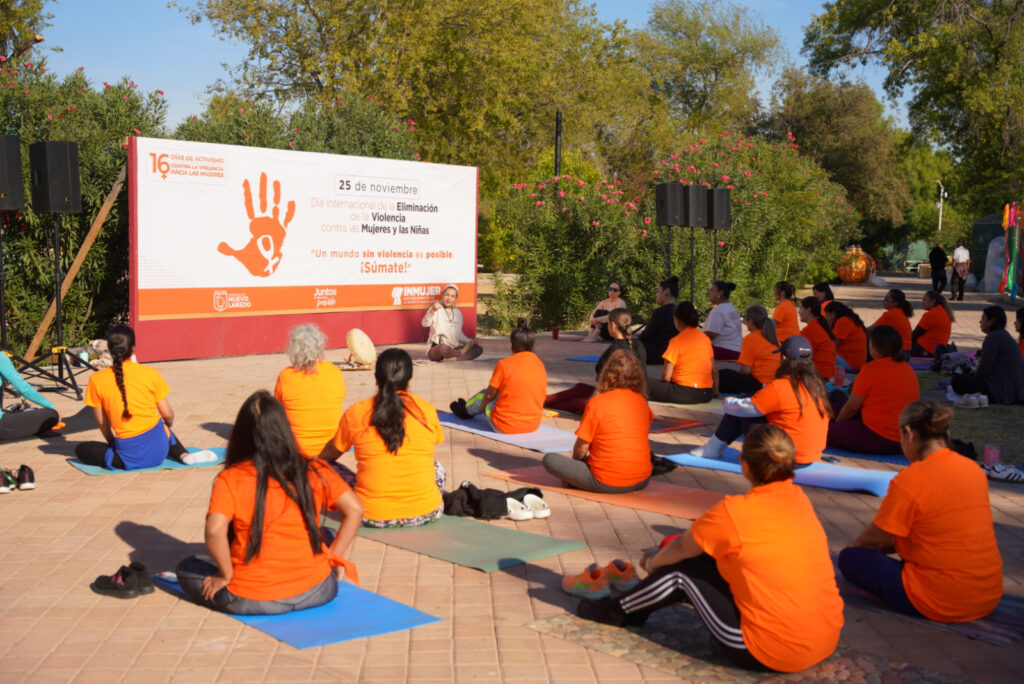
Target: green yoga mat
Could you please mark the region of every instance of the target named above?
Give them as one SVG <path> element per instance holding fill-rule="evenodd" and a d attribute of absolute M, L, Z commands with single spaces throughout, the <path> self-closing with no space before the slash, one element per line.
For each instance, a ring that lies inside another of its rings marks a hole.
<path fill-rule="evenodd" d="M 442 516 L 439 520 L 420 527 L 379 529 L 360 526 L 358 536 L 460 565 L 490 572 L 585 547 L 583 542 L 561 539 L 505 528 L 468 518 L 453 516 Z M 328 518 L 324 525 L 336 529 L 339 523 Z"/>

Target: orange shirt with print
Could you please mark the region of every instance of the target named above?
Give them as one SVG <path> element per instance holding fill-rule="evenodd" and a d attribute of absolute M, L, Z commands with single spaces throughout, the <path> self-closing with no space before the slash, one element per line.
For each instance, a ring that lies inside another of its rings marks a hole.
<path fill-rule="evenodd" d="M 799 321 L 795 303 L 791 300 L 785 299 L 780 302 L 773 311 L 772 318 L 776 323 L 777 338 L 781 344 L 786 338 L 799 334 Z"/>
<path fill-rule="evenodd" d="M 986 475 L 975 463 L 949 449 L 940 449 L 902 469 L 890 483 L 888 491 L 874 519 L 874 525 L 894 536 L 896 550 L 903 561 L 902 579 L 907 596 L 916 609 L 930 619 L 943 622 L 963 622 L 984 618 L 995 609 L 1003 594 L 1002 563 L 995 536 Z"/>
<path fill-rule="evenodd" d="M 888 326 L 894 328 L 900 335 L 903 341 L 903 351 L 910 351 L 912 344 L 912 331 L 909 319 L 900 307 L 895 307 L 885 311 L 876 321 L 874 326 Z"/>
<path fill-rule="evenodd" d="M 755 330 L 743 338 L 738 363 L 749 367 L 753 377 L 763 384 L 767 384 L 773 380 L 781 362 L 781 355 L 777 353 L 778 347 L 770 343 L 764 336 L 762 330 Z"/>
<path fill-rule="evenodd" d="M 744 495 L 726 496 L 691 525 L 690 531 L 697 544 L 715 560 L 719 572 L 728 583 L 740 615 L 740 629 L 747 648 L 758 661 L 780 672 L 795 672 L 814 665 L 834 652 L 843 624 L 843 603 L 838 591 L 825 533 L 806 494 L 789 479 L 754 487 Z"/>
<path fill-rule="evenodd" d="M 443 431 L 435 408 L 424 400 L 406 392 L 398 392 L 405 407 L 404 423 L 405 437 L 396 454 L 389 452 L 380 434 L 370 421 L 375 401 L 372 397 L 353 404 L 344 414 L 334 439 L 334 445 L 342 454 L 354 446 L 357 469 L 355 492 L 364 507 L 364 519 L 381 521 L 415 517 L 431 513 L 442 505 L 441 493 L 436 484 L 434 460 L 435 445 L 443 443 Z"/>
<path fill-rule="evenodd" d="M 711 340 L 697 327 L 687 327 L 671 339 L 662 358 L 674 365 L 671 379 L 672 383 L 682 386 L 704 389 L 713 387 L 712 373 L 714 352 Z"/>
<path fill-rule="evenodd" d="M 835 339 L 836 353 L 843 358 L 852 369 L 860 371 L 867 359 L 867 338 L 865 330 L 846 315 L 837 320 L 833 329 L 833 335 Z"/>
<path fill-rule="evenodd" d="M 595 479 L 608 486 L 623 487 L 634 485 L 650 477 L 652 472 L 649 432 L 654 416 L 645 398 L 630 389 L 618 388 L 593 396 L 587 403 L 576 436 L 589 444 L 589 457 L 586 463 Z"/>
<path fill-rule="evenodd" d="M 230 546 L 233 576 L 227 587 L 230 592 L 242 598 L 267 601 L 289 598 L 307 591 L 325 580 L 332 571 L 324 544 L 321 553 L 313 553 L 300 508 L 287 495 L 274 477 L 268 477 L 264 514 L 264 523 L 259 553 L 250 561 L 246 563 L 246 549 L 250 538 L 257 487 L 257 471 L 250 461 L 224 468 L 214 483 L 207 514 L 216 513 L 227 517 L 235 534 Z M 350 489 L 328 465 L 321 461 L 309 461 L 308 479 L 314 499 L 317 519 L 322 509 L 329 507 Z"/>
<path fill-rule="evenodd" d="M 834 342 L 819 320 L 814 319 L 799 332 L 812 344 L 812 360 L 820 375 L 827 380 L 835 376 L 836 358 L 836 350 Z"/>
<path fill-rule="evenodd" d="M 798 385 L 800 404 L 792 387 L 791 380 L 787 377 L 775 379 L 751 397 L 751 403 L 767 417 L 768 422 L 782 428 L 793 441 L 796 451 L 796 462 L 801 464 L 814 462 L 820 460 L 822 452 L 826 445 L 828 428 L 830 417 L 828 412 L 820 413 L 808 390 L 802 383 Z"/>
<path fill-rule="evenodd" d="M 899 441 L 899 415 L 906 406 L 920 398 L 920 389 L 916 374 L 907 362 L 895 362 L 890 356 L 868 362 L 857 376 L 852 387 L 852 394 L 862 397 L 863 401 L 860 411 L 861 421 L 869 428 L 880 436 L 893 441 Z"/>
<path fill-rule="evenodd" d="M 316 458 L 337 430 L 341 416 L 346 389 L 341 370 L 332 363 L 320 360 L 312 372 L 299 371 L 291 367 L 282 370 L 277 379 L 274 396 L 283 406 L 300 452 L 306 458 Z"/>
<path fill-rule="evenodd" d="M 918 337 L 916 343 L 930 354 L 934 355 L 936 345 L 944 345 L 949 343 L 951 333 L 952 323 L 948 314 L 942 306 L 934 306 L 933 308 L 924 312 L 917 325 L 926 331 Z"/>
<path fill-rule="evenodd" d="M 546 397 L 547 387 L 547 378 L 545 366 L 538 356 L 531 351 L 516 353 L 498 362 L 489 382 L 489 386 L 497 389 L 499 393 L 492 410 L 488 415 L 495 428 L 500 432 L 507 434 L 517 434 L 535 431 L 540 426 L 543 415 L 543 403 Z"/>
<path fill-rule="evenodd" d="M 95 372 L 89 379 L 84 401 L 87 406 L 101 408 L 110 421 L 111 428 L 117 438 L 123 439 L 139 435 L 151 429 L 161 418 L 156 404 L 169 395 L 170 388 L 157 370 L 126 359 L 122 364 L 125 392 L 129 411 L 133 417 L 127 420 L 122 417 L 124 405 L 112 367 Z"/>

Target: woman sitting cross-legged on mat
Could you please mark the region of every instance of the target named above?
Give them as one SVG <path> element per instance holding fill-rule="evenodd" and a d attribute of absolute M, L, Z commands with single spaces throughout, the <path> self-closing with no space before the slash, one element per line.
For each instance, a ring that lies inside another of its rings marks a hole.
<path fill-rule="evenodd" d="M 864 365 L 854 382 L 848 400 L 832 402 L 836 417 L 829 427 L 827 445 L 855 452 L 874 454 L 898 454 L 900 450 L 898 417 L 903 408 L 920 398 L 919 382 L 902 349 L 901 335 L 890 326 L 879 326 L 870 331 L 869 348 L 873 360 Z"/>
<path fill-rule="evenodd" d="M 472 360 L 483 354 L 483 347 L 474 339 L 468 338 L 463 331 L 463 317 L 461 312 L 455 305 L 460 292 L 455 284 L 448 284 L 443 288 L 441 300 L 435 301 L 425 312 L 421 322 L 421 326 L 429 328 L 427 358 L 433 362 Z"/>
<path fill-rule="evenodd" d="M 838 557 L 838 568 L 849 582 L 878 596 L 891 608 L 905 614 L 941 622 L 966 622 L 986 617 L 995 610 L 1003 594 L 1002 563 L 996 540 L 986 474 L 977 464 L 950 449 L 948 427 L 954 411 L 933 402 L 917 401 L 904 408 L 899 417 L 901 447 L 910 464 L 894 477 L 874 519 Z M 899 560 L 890 557 L 893 552 L 899 555 Z"/>
<path fill-rule="evenodd" d="M 604 366 L 614 351 L 621 350 L 634 354 L 639 360 L 643 368 L 646 364 L 646 351 L 644 345 L 634 338 L 630 329 L 632 321 L 629 313 L 624 307 L 611 311 L 608 318 L 608 329 L 612 342 L 599 358 L 595 367 L 595 376 L 599 377 Z M 584 383 L 578 383 L 571 388 L 547 396 L 543 407 L 579 413 L 583 412 L 588 400 L 594 394 L 595 386 Z"/>
<path fill-rule="evenodd" d="M 851 308 L 840 302 L 833 301 L 823 307 L 831 328 L 836 348 L 836 364 L 844 369 L 859 371 L 867 360 L 867 334 L 862 320 Z"/>
<path fill-rule="evenodd" d="M 936 345 L 948 345 L 951 333 L 952 323 L 955 319 L 954 314 L 947 301 L 941 294 L 933 290 L 928 290 L 922 297 L 922 306 L 925 312 L 911 333 L 912 342 L 911 355 L 916 356 L 934 356 Z"/>
<path fill-rule="evenodd" d="M 761 304 L 751 304 L 746 309 L 742 318 L 749 333 L 743 338 L 737 370 L 726 368 L 719 371 L 719 392 L 723 394 L 751 394 L 773 380 L 780 364 L 779 350 L 775 321 L 769 317 L 766 309 Z"/>
<path fill-rule="evenodd" d="M 17 439 L 44 434 L 54 429 L 60 422 L 60 416 L 53 403 L 44 397 L 31 385 L 22 378 L 7 355 L 0 351 L 0 376 L 24 399 L 35 403 L 42 407 L 41 409 L 29 408 L 14 412 L 9 407 L 7 412 L 0 411 L 0 441 Z"/>
<path fill-rule="evenodd" d="M 128 470 L 158 466 L 169 457 L 188 463 L 194 463 L 217 460 L 217 456 L 208 450 L 190 455 L 171 430 L 174 412 L 167 398 L 171 390 L 158 371 L 132 360 L 135 344 L 135 334 L 128 325 L 115 325 L 108 331 L 106 339 L 113 366 L 96 372 L 89 379 L 83 403 L 92 407 L 98 426 L 107 443 L 89 442 L 77 444 L 74 455 L 85 464 Z"/>
<path fill-rule="evenodd" d="M 815 297 L 805 297 L 800 303 L 798 314 L 801 321 L 807 325 L 799 333 L 810 342 L 813 349 L 813 360 L 819 374 L 826 379 L 830 379 L 835 375 L 836 363 L 836 349 L 829 322 L 822 314 L 820 308 L 820 301 Z"/>
<path fill-rule="evenodd" d="M 581 341 L 589 343 L 595 342 L 599 339 L 611 340 L 608 330 L 608 316 L 612 310 L 619 308 L 627 308 L 626 302 L 621 297 L 622 288 L 618 282 L 611 282 L 608 289 L 609 297 L 599 302 L 595 309 L 590 316 L 590 333 Z"/>
<path fill-rule="evenodd" d="M 352 446 L 355 452 L 356 470 L 354 489 L 364 509 L 362 524 L 368 527 L 409 527 L 422 525 L 438 519 L 443 513 L 442 493 L 445 483 L 445 470 L 435 459 L 435 446 L 443 442 L 443 432 L 435 407 L 407 391 L 413 370 L 412 358 L 404 350 L 392 348 L 383 352 L 376 362 L 375 375 L 377 395 L 354 404 L 344 413 L 334 439 L 326 444 L 320 457 L 334 462 Z"/>
<path fill-rule="evenodd" d="M 738 665 L 751 669 L 795 672 L 810 667 L 834 653 L 843 623 L 843 603 L 837 588 L 826 535 L 807 496 L 793 481 L 795 446 L 783 430 L 774 425 L 758 425 L 747 436 L 741 453 L 742 472 L 752 487 L 746 494 L 727 496 L 696 520 L 685 533 L 666 538 L 657 553 L 645 553 L 640 565 L 650 574 L 619 598 L 580 601 L 577 611 L 580 617 L 612 625 L 642 625 L 653 611 L 680 602 L 691 603 L 721 649 Z"/>
<path fill-rule="evenodd" d="M 736 360 L 741 350 L 742 338 L 742 324 L 741 319 L 735 307 L 729 300 L 730 294 L 736 287 L 735 283 L 722 281 L 714 281 L 709 290 L 708 299 L 714 306 L 706 318 L 703 329 L 705 334 L 712 340 L 715 358 L 721 360 Z"/>
<path fill-rule="evenodd" d="M 539 428 L 543 417 L 543 404 L 546 397 L 547 379 L 546 370 L 542 361 L 534 352 L 534 335 L 522 317 L 510 334 L 512 356 L 501 360 L 497 363 L 487 387 L 467 400 L 460 398 L 450 404 L 451 412 L 464 420 L 482 413 L 496 431 L 507 434 L 531 433 Z"/>
<path fill-rule="evenodd" d="M 699 329 L 699 313 L 691 302 L 685 301 L 677 304 L 674 311 L 674 319 L 678 333 L 670 342 L 663 356 L 665 362 L 661 380 L 651 379 L 648 384 L 649 396 L 651 400 L 681 404 L 693 404 L 709 402 L 717 393 L 718 376 L 711 340 Z"/>
<path fill-rule="evenodd" d="M 645 368 L 634 354 L 620 349 L 613 352 L 599 375 L 597 392 L 587 404 L 579 427 L 576 432 L 577 438 L 571 457 L 556 453 L 547 453 L 542 460 L 546 470 L 569 485 L 578 489 L 603 493 L 615 493 L 638 490 L 647 486 L 652 470 L 649 433 L 654 417 L 646 400 Z"/>
<path fill-rule="evenodd" d="M 766 422 L 780 427 L 790 436 L 796 448 L 795 467 L 802 467 L 818 461 L 825 447 L 831 411 L 824 382 L 817 372 L 812 359 L 812 344 L 802 336 L 791 336 L 781 346 L 782 362 L 775 379 L 749 398 L 727 397 L 724 402 L 725 414 L 714 434 L 707 443 L 691 452 L 695 457 L 720 458 L 728 445 L 755 426 Z"/>
<path fill-rule="evenodd" d="M 956 395 L 970 395 L 959 399 L 975 400 L 965 405 L 969 407 L 978 407 L 977 399 L 983 396 L 991 403 L 1008 405 L 1024 402 L 1024 364 L 1018 347 L 1006 329 L 1007 318 L 1005 310 L 996 304 L 983 309 L 979 323 L 980 329 L 985 335 L 976 370 L 971 373 L 953 375 L 950 388 Z"/>
<path fill-rule="evenodd" d="M 902 350 L 909 353 L 912 345 L 912 331 L 909 318 L 913 316 L 913 307 L 907 300 L 905 293 L 899 289 L 890 289 L 883 300 L 884 313 L 867 329 L 868 335 L 878 326 L 888 326 L 897 331 L 901 338 Z"/>
<path fill-rule="evenodd" d="M 794 301 L 795 289 L 791 283 L 784 281 L 779 281 L 774 285 L 773 294 L 776 302 L 776 306 L 771 317 L 776 323 L 776 333 L 780 343 L 790 336 L 799 334 L 799 326 L 798 315 Z"/>
<path fill-rule="evenodd" d="M 356 582 L 355 568 L 343 558 L 358 529 L 362 508 L 354 493 L 325 462 L 300 456 L 282 406 L 267 392 L 261 389 L 249 397 L 240 409 L 228 441 L 225 467 L 214 482 L 206 519 L 205 537 L 209 557 L 192 556 L 180 561 L 176 571 L 180 587 L 192 599 L 215 610 L 242 615 L 272 615 L 315 607 L 331 601 L 337 593 L 337 579 L 331 565 L 340 566 Z M 337 535 L 328 547 L 319 527 L 320 513 L 328 507 L 340 511 L 343 517 Z"/>

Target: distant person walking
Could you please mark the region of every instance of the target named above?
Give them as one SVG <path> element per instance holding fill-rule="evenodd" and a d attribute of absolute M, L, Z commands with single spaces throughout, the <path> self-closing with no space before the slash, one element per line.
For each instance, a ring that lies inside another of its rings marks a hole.
<path fill-rule="evenodd" d="M 950 300 L 963 301 L 964 287 L 970 264 L 970 252 L 965 246 L 964 239 L 958 239 L 952 255 L 953 265 L 950 281 Z"/>
<path fill-rule="evenodd" d="M 945 270 L 948 256 L 941 243 L 934 245 L 928 255 L 931 271 L 932 289 L 936 292 L 940 294 L 947 284 L 947 279 Z"/>

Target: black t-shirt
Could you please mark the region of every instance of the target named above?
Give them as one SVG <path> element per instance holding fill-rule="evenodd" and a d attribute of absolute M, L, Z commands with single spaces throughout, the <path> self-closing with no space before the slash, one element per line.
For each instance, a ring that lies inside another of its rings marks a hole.
<path fill-rule="evenodd" d="M 639 340 L 634 340 L 634 348 L 630 348 L 629 343 L 623 339 L 613 339 L 610 345 L 602 354 L 597 361 L 595 369 L 595 377 L 599 375 L 601 371 L 611 354 L 618 349 L 621 349 L 632 352 L 639 360 L 642 368 L 646 366 L 646 351 L 643 344 Z"/>
<path fill-rule="evenodd" d="M 948 258 L 944 250 L 940 247 L 936 246 L 929 252 L 929 261 L 933 270 L 944 269 Z"/>

